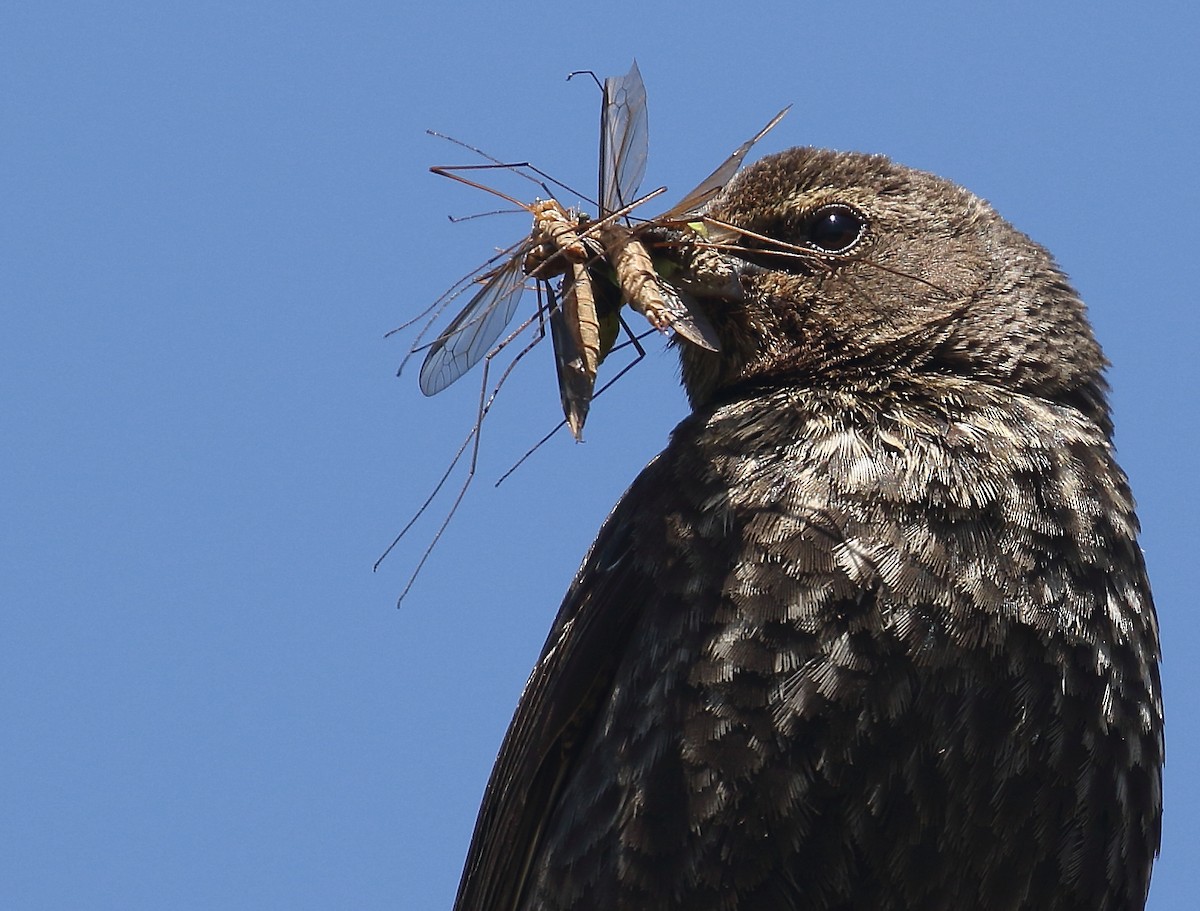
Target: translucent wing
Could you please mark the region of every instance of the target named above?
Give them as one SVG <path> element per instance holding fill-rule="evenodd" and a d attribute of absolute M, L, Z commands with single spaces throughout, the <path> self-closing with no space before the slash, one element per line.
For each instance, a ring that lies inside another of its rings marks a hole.
<path fill-rule="evenodd" d="M 721 343 L 715 329 L 699 305 L 695 304 L 689 295 L 683 294 L 664 281 L 659 280 L 658 285 L 663 301 L 671 319 L 671 328 L 677 333 L 697 346 L 712 351 L 721 351 Z"/>
<path fill-rule="evenodd" d="M 752 146 L 774 128 L 790 109 L 790 105 L 782 110 L 753 137 L 744 143 L 711 174 L 677 204 L 660 218 L 664 220 L 678 220 L 696 214 L 725 186 L 738 170 Z"/>
<path fill-rule="evenodd" d="M 648 146 L 648 124 L 645 87 L 635 60 L 626 76 L 605 78 L 601 116 L 601 143 L 599 187 L 600 218 L 634 201 L 646 169 Z"/>
<path fill-rule="evenodd" d="M 595 374 L 586 369 L 583 356 L 576 342 L 562 310 L 556 306 L 552 306 L 549 311 L 550 332 L 555 358 L 561 403 L 567 424 L 576 440 L 580 440 L 583 426 L 594 394 Z"/>
<path fill-rule="evenodd" d="M 419 385 L 424 395 L 434 395 L 452 384 L 487 354 L 512 319 L 525 286 L 522 255 L 517 254 L 495 270 L 461 311 L 430 345 L 419 374 Z"/>

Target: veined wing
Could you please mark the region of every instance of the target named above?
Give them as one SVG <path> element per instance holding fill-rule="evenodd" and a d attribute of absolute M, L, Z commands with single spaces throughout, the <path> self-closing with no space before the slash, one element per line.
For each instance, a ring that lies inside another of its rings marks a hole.
<path fill-rule="evenodd" d="M 704 315 L 703 309 L 694 302 L 690 296 L 682 293 L 667 282 L 659 278 L 658 287 L 664 306 L 670 316 L 670 325 L 675 332 L 699 347 L 712 351 L 721 351 L 720 339 L 708 317 Z"/>
<path fill-rule="evenodd" d="M 584 266 L 576 266 L 570 278 L 564 279 L 564 295 L 561 301 L 557 300 L 551 284 L 547 283 L 545 289 L 549 299 L 549 323 L 562 407 L 567 424 L 576 440 L 580 440 L 594 391 L 600 343 L 594 303 L 591 294 L 591 281 Z"/>
<path fill-rule="evenodd" d="M 423 393 L 430 396 L 440 392 L 459 378 L 487 354 L 512 319 L 524 289 L 526 277 L 523 270 L 523 258 L 518 252 L 487 277 L 482 287 L 430 345 L 419 375 L 419 384 Z"/>
<path fill-rule="evenodd" d="M 721 165 L 671 209 L 655 220 L 661 221 L 682 219 L 696 214 L 725 186 L 738 170 L 752 146 L 774 128 L 790 109 L 790 105 L 779 112 L 754 136 L 737 148 Z"/>
<path fill-rule="evenodd" d="M 646 169 L 648 149 L 648 122 L 645 87 L 636 60 L 624 77 L 607 77 L 604 82 L 600 134 L 601 138 L 599 184 L 600 218 L 624 207 L 635 200 Z"/>

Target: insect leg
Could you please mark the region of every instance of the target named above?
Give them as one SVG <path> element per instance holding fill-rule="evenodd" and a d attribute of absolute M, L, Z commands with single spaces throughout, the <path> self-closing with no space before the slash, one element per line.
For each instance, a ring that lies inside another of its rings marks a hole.
<path fill-rule="evenodd" d="M 473 480 L 476 470 L 481 438 L 482 425 L 500 390 L 516 365 L 546 335 L 538 312 L 524 322 L 485 356 L 476 421 L 470 432 L 466 435 L 452 460 L 430 494 L 373 565 L 375 571 L 426 511 L 440 492 L 469 447 L 471 454 L 466 477 L 448 511 L 409 578 L 397 601 L 397 606 L 403 601 L 414 584 L 424 565 L 455 514 Z M 489 375 L 492 358 L 536 322 L 538 328 L 534 337 L 510 362 L 489 394 Z"/>

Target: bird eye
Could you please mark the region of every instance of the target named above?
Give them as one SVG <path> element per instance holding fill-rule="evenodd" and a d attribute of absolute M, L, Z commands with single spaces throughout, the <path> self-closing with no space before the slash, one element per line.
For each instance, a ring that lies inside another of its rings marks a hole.
<path fill-rule="evenodd" d="M 825 206 L 817 210 L 810 218 L 807 227 L 807 239 L 810 245 L 826 253 L 845 253 L 859 241 L 864 234 L 865 222 L 859 213 L 847 206 L 838 204 Z"/>
<path fill-rule="evenodd" d="M 814 265 L 825 256 L 843 256 L 850 253 L 867 234 L 867 219 L 855 209 L 843 203 L 832 203 L 820 207 L 809 214 L 793 220 L 782 220 L 757 227 L 759 234 L 745 234 L 741 244 L 741 250 L 733 255 L 743 260 L 770 270 L 794 274 L 812 274 L 814 268 L 827 269 L 830 264 Z"/>

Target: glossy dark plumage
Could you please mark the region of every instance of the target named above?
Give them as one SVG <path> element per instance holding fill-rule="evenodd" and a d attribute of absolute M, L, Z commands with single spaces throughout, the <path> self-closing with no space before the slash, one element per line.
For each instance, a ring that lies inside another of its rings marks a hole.
<path fill-rule="evenodd" d="M 565 600 L 508 733 L 485 797 L 456 905 L 457 911 L 912 909 L 1141 909 L 1159 839 L 1163 748 L 1156 623 L 1127 482 L 1113 459 L 1100 353 L 1078 299 L 1046 253 L 962 188 L 879 157 L 796 149 L 748 168 L 714 203 L 713 240 L 726 249 L 680 249 L 681 286 L 702 305 L 723 341 L 720 355 L 682 343 L 683 377 L 695 409 L 610 515 Z M 827 253 L 831 213 L 866 226 L 843 252 Z M 791 256 L 772 239 L 810 252 Z"/>

